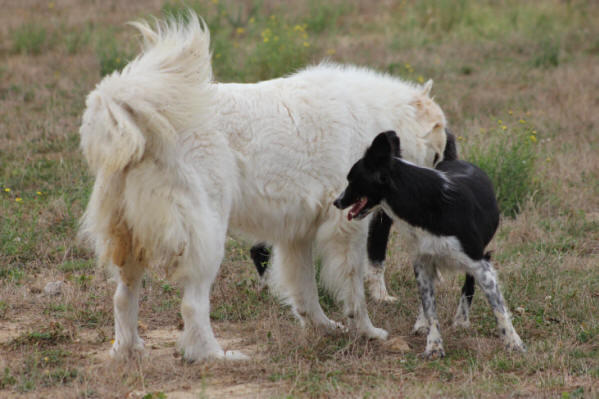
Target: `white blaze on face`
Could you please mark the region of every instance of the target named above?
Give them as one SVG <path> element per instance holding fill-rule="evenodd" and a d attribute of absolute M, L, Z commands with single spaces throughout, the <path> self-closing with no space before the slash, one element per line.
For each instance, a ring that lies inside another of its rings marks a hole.
<path fill-rule="evenodd" d="M 368 201 L 367 197 L 363 197 L 355 203 L 350 210 L 348 214 L 348 220 L 352 220 L 355 216 L 359 214 L 359 213 L 366 205 Z"/>

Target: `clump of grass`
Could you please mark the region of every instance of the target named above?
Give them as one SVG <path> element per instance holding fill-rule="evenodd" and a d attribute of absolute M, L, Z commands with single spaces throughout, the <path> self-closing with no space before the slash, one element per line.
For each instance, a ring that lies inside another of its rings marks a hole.
<path fill-rule="evenodd" d="M 59 323 L 51 323 L 48 327 L 43 329 L 40 331 L 31 331 L 23 334 L 11 341 L 10 346 L 15 348 L 31 346 L 40 347 L 44 347 L 51 346 L 72 341 L 71 333 Z"/>
<path fill-rule="evenodd" d="M 255 76 L 259 79 L 267 79 L 280 76 L 291 73 L 307 63 L 311 54 L 311 45 L 309 36 L 306 30 L 306 25 L 297 24 L 292 26 L 288 23 L 273 15 L 268 20 L 266 27 L 260 32 L 261 38 L 249 60 L 249 66 L 253 71 Z"/>
<path fill-rule="evenodd" d="M 45 29 L 38 24 L 30 23 L 23 24 L 12 32 L 13 50 L 15 53 L 32 54 L 36 55 L 41 53 L 44 46 L 47 40 L 47 34 Z"/>
<path fill-rule="evenodd" d="M 498 126 L 484 131 L 484 139 L 479 143 L 472 145 L 468 148 L 468 159 L 486 172 L 493 181 L 501 212 L 505 215 L 514 217 L 520 212 L 522 204 L 534 193 L 537 188 L 533 180 L 533 174 L 536 157 L 535 146 L 538 140 L 536 130 L 528 124 L 525 120 L 521 119 L 516 126 L 509 127 L 498 119 Z"/>
<path fill-rule="evenodd" d="M 309 1 L 309 13 L 305 20 L 306 27 L 309 32 L 317 33 L 321 33 L 326 30 L 335 29 L 338 20 L 340 16 L 347 12 L 349 8 L 348 4 L 342 3 L 338 4 L 313 0 Z"/>
<path fill-rule="evenodd" d="M 64 41 L 66 49 L 69 54 L 75 54 L 80 51 L 83 47 L 87 46 L 90 40 L 91 36 L 91 29 L 88 27 L 82 31 L 70 32 L 64 35 Z"/>
<path fill-rule="evenodd" d="M 102 77 L 110 74 L 116 71 L 120 71 L 127 63 L 131 56 L 128 52 L 118 45 L 116 38 L 113 33 L 108 33 L 102 36 L 96 45 L 96 52 L 100 66 L 100 73 Z"/>
<path fill-rule="evenodd" d="M 540 47 L 538 51 L 535 55 L 532 61 L 534 67 L 539 68 L 553 68 L 559 66 L 559 54 L 560 48 L 559 44 L 555 40 L 545 39 L 540 43 Z"/>

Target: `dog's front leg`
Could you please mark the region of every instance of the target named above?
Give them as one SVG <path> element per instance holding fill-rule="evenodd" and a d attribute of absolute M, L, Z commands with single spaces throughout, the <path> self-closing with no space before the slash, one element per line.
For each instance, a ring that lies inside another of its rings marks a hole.
<path fill-rule="evenodd" d="M 419 289 L 422 305 L 422 311 L 429 327 L 425 352 L 421 355 L 427 359 L 433 359 L 445 356 L 442 338 L 440 332 L 439 322 L 436 313 L 434 280 L 436 273 L 434 266 L 429 257 L 419 257 L 414 262 L 413 266 Z"/>
<path fill-rule="evenodd" d="M 305 317 L 316 327 L 326 332 L 336 332 L 345 331 L 345 326 L 328 318 L 320 306 L 312 255 L 312 245 L 311 240 L 300 240 L 289 243 L 280 243 L 273 246 L 273 264 L 271 270 L 271 280 L 270 285 L 284 301 L 291 305 L 292 311 L 303 326 Z"/>
<path fill-rule="evenodd" d="M 348 318 L 359 334 L 371 338 L 385 340 L 389 334 L 383 329 L 374 327 L 369 317 L 366 305 L 364 286 L 364 259 L 365 252 L 363 231 L 349 230 L 337 227 L 333 229 L 323 229 L 319 238 L 319 243 L 322 249 L 323 257 L 320 277 L 322 282 L 330 292 L 334 294 L 336 299 L 343 303 L 344 313 Z M 351 228 L 360 227 L 355 224 Z"/>

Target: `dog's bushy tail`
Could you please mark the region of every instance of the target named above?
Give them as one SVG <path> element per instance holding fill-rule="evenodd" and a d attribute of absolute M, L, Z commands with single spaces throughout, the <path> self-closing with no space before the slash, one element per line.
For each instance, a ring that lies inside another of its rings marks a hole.
<path fill-rule="evenodd" d="M 172 17 L 161 21 L 155 19 L 153 27 L 146 21 L 130 23 L 141 33 L 143 43 L 141 53 L 120 72 L 116 72 L 105 78 L 87 98 L 86 107 L 80 132 L 83 153 L 94 173 L 101 169 L 106 173 L 120 172 L 129 164 L 140 160 L 146 152 L 151 151 L 157 154 L 168 150 L 175 142 L 176 137 L 180 132 L 193 126 L 201 128 L 203 123 L 209 116 L 209 108 L 212 101 L 210 81 L 212 77 L 209 46 L 210 36 L 205 24 L 193 12 L 189 11 L 186 19 Z"/>

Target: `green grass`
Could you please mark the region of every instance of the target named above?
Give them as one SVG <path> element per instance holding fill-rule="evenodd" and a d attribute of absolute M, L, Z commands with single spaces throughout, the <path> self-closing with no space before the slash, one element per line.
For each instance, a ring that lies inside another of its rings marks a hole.
<path fill-rule="evenodd" d="M 538 155 L 535 146 L 539 140 L 536 129 L 531 126 L 522 118 L 518 123 L 514 123 L 509 127 L 501 120 L 497 120 L 498 126 L 485 130 L 484 137 L 480 143 L 472 145 L 468 148 L 468 160 L 478 166 L 487 173 L 493 182 L 500 209 L 503 214 L 514 217 L 519 213 L 523 205 L 535 192 L 538 186 L 534 180 L 534 174 L 535 162 Z"/>
<path fill-rule="evenodd" d="M 38 55 L 44 50 L 45 46 L 48 42 L 48 36 L 45 28 L 40 23 L 25 23 L 18 28 L 12 31 L 12 37 L 13 43 L 12 48 L 15 53 Z"/>

